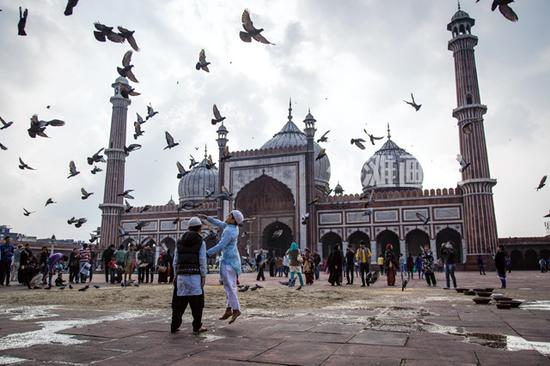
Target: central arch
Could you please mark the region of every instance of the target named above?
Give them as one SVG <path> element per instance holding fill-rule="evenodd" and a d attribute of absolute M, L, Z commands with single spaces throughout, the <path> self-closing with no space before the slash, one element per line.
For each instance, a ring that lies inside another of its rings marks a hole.
<path fill-rule="evenodd" d="M 377 246 L 377 251 L 378 255 L 385 256 L 386 246 L 389 242 L 393 245 L 393 249 L 397 259 L 399 257 L 400 249 L 400 244 L 398 235 L 394 232 L 389 230 L 384 230 L 378 234 L 376 238 Z"/>
<path fill-rule="evenodd" d="M 322 255 L 323 259 L 327 259 L 329 255 L 336 245 L 340 245 L 340 251 L 342 248 L 341 249 L 342 242 L 342 238 L 337 234 L 331 231 L 323 235 L 321 239 L 322 245 Z"/>
<path fill-rule="evenodd" d="M 272 254 L 276 257 L 282 257 L 286 252 L 289 248 L 291 243 L 293 240 L 293 234 L 291 228 L 287 225 L 281 222 L 277 221 L 270 224 L 264 229 L 262 237 L 262 249 L 268 250 L 268 253 Z"/>
<path fill-rule="evenodd" d="M 456 259 L 457 263 L 463 263 L 462 238 L 461 234 L 457 231 L 449 227 L 447 227 L 437 233 L 436 238 L 436 242 L 437 254 L 438 258 L 441 258 L 441 245 L 446 242 L 451 242 L 453 246 L 454 250 L 456 254 Z"/>
<path fill-rule="evenodd" d="M 425 232 L 419 229 L 414 229 L 407 233 L 405 238 L 406 244 L 407 255 L 411 255 L 415 257 L 421 254 L 421 250 L 426 244 L 430 246 L 430 240 L 429 235 Z"/>
<path fill-rule="evenodd" d="M 358 248 L 362 240 L 363 241 L 364 241 L 366 247 L 370 249 L 370 239 L 368 235 L 362 231 L 358 230 L 349 235 L 348 240 L 348 245 L 351 245 L 354 250 Z"/>

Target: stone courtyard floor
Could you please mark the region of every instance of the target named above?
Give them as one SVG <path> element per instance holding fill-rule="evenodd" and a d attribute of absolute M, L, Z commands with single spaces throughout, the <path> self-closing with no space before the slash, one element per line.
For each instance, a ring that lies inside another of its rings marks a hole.
<path fill-rule="evenodd" d="M 509 275 L 509 289 L 494 291 L 510 297 L 527 300 L 519 309 L 500 310 L 494 305 L 474 305 L 472 297 L 438 287 L 429 289 L 423 280 L 413 279 L 403 293 L 399 276 L 396 288 L 387 288 L 384 276 L 373 287 L 361 288 L 356 281 L 354 286 L 331 287 L 326 281 L 326 274 L 312 286 L 299 291 L 279 285 L 280 278 L 269 278 L 261 284 L 264 288 L 239 294 L 243 307 L 243 315 L 232 325 L 217 320 L 224 308 L 223 288 L 217 284 L 218 275 L 209 275 L 205 289 L 206 299 L 204 323 L 210 331 L 200 336 L 191 335 L 190 314 L 185 313 L 183 329 L 177 334 L 169 333 L 171 285 L 156 285 L 123 288 L 102 283 L 100 273 L 94 279 L 100 288 L 91 287 L 85 292 L 76 291 L 83 285 L 74 285 L 75 289 L 27 290 L 20 286 L 0 287 L 0 364 L 35 365 L 215 365 L 465 365 L 550 365 L 550 273 L 515 272 Z M 484 276 L 471 272 L 457 274 L 459 286 L 471 288 L 498 287 L 498 280 L 494 272 Z M 241 275 L 241 284 L 255 285 L 255 274 Z M 444 285 L 444 275 L 437 273 L 438 285 Z"/>

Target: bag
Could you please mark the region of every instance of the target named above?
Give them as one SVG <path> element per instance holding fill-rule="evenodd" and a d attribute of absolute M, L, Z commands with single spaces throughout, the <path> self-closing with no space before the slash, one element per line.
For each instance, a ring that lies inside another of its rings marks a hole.
<path fill-rule="evenodd" d="M 298 253 L 297 259 L 298 263 L 302 264 L 303 262 L 303 257 L 299 254 Z"/>
<path fill-rule="evenodd" d="M 165 266 L 158 266 L 158 272 L 161 273 L 165 273 L 167 271 L 167 267 Z"/>

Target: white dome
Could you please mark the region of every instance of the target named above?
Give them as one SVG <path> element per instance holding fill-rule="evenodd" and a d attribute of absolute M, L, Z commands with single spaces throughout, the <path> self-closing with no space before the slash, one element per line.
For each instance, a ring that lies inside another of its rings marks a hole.
<path fill-rule="evenodd" d="M 203 200 L 207 194 L 206 191 L 214 192 L 218 192 L 218 171 L 217 167 L 212 167 L 211 169 L 207 169 L 207 158 L 205 157 L 200 163 L 194 167 L 190 172 L 180 179 L 179 187 L 178 189 L 180 202 L 187 201 L 192 201 Z"/>

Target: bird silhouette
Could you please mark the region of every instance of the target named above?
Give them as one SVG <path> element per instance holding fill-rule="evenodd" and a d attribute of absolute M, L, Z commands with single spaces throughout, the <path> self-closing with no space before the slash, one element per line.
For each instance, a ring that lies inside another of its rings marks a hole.
<path fill-rule="evenodd" d="M 364 144 L 365 140 L 361 138 L 357 138 L 357 139 L 352 138 L 350 143 L 356 146 L 362 150 L 365 150 L 365 148 Z"/>
<path fill-rule="evenodd" d="M 83 224 L 87 222 L 87 219 L 85 218 L 80 218 L 78 219 L 77 219 L 75 223 L 75 227 L 80 228 Z"/>
<path fill-rule="evenodd" d="M 547 179 L 547 177 L 545 174 L 541 179 L 539 183 L 539 184 L 536 189 L 537 191 L 541 189 L 545 186 L 545 183 Z"/>
<path fill-rule="evenodd" d="M 136 141 L 138 137 L 143 135 L 144 131 L 141 129 L 141 125 L 140 122 L 136 121 L 134 123 L 134 134 L 133 136 Z"/>
<path fill-rule="evenodd" d="M 0 130 L 6 129 L 11 126 L 14 122 L 12 121 L 7 122 L 1 117 L 0 116 L 0 121 L 2 125 L 2 127 L 0 127 Z"/>
<path fill-rule="evenodd" d="M 458 161 L 460 165 L 459 172 L 464 172 L 471 164 L 471 162 L 466 162 L 461 155 L 462 154 L 457 154 L 456 160 Z"/>
<path fill-rule="evenodd" d="M 23 12 L 21 7 L 19 7 L 19 14 L 18 31 L 18 35 L 21 36 L 26 36 L 27 34 L 25 30 L 27 18 L 28 16 L 28 11 L 27 7 Z"/>
<path fill-rule="evenodd" d="M 196 70 L 199 71 L 202 69 L 203 71 L 208 72 L 209 72 L 208 64 L 209 66 L 210 64 L 210 62 L 208 62 L 207 63 L 204 49 L 202 49 L 199 54 L 199 60 L 196 64 Z"/>
<path fill-rule="evenodd" d="M 213 111 L 214 117 L 215 118 L 211 119 L 211 124 L 214 125 L 225 120 L 226 118 L 227 117 L 222 117 L 215 103 L 213 106 Z"/>
<path fill-rule="evenodd" d="M 0 149 L 5 150 L 7 150 L 7 147 L 4 145 L 0 143 Z"/>
<path fill-rule="evenodd" d="M 241 40 L 244 42 L 250 43 L 252 39 L 260 43 L 275 45 L 270 42 L 260 33 L 265 30 L 262 28 L 255 28 L 251 20 L 249 11 L 246 8 L 243 12 L 241 19 L 243 28 L 246 31 L 240 31 L 239 35 Z"/>
<path fill-rule="evenodd" d="M 189 169 L 191 169 L 195 166 L 199 164 L 191 154 L 190 157 L 190 162 Z"/>
<path fill-rule="evenodd" d="M 81 192 L 82 194 L 81 199 L 84 200 L 88 198 L 89 197 L 95 193 L 91 192 L 88 192 L 83 188 L 81 188 Z"/>
<path fill-rule="evenodd" d="M 79 0 L 68 0 L 64 13 L 65 16 L 69 16 L 73 14 L 73 10 L 77 5 Z"/>
<path fill-rule="evenodd" d="M 94 23 L 95 30 L 94 35 L 97 41 L 102 42 L 106 42 L 106 40 L 116 43 L 124 43 L 125 39 L 123 36 L 113 31 L 114 27 L 107 26 L 98 22 Z"/>
<path fill-rule="evenodd" d="M 77 171 L 76 166 L 74 162 L 75 161 L 70 161 L 69 166 L 70 173 L 68 177 L 66 178 L 68 179 L 77 175 L 80 174 L 80 173 L 81 172 Z"/>
<path fill-rule="evenodd" d="M 33 138 L 39 136 L 47 138 L 48 137 L 45 132 L 47 126 L 52 126 L 57 127 L 66 125 L 64 121 L 56 119 L 48 121 L 39 120 L 37 115 L 35 113 L 31 118 L 30 128 L 27 130 L 30 137 Z"/>
<path fill-rule="evenodd" d="M 209 170 L 213 168 L 216 164 L 213 160 L 211 155 L 208 155 L 207 161 L 206 164 L 206 168 Z"/>
<path fill-rule="evenodd" d="M 326 155 L 326 150 L 323 148 L 321 148 L 316 158 L 315 159 L 316 161 L 321 159 L 325 157 Z"/>
<path fill-rule="evenodd" d="M 277 238 L 281 237 L 283 233 L 283 229 L 277 229 L 279 230 L 275 230 L 272 235 L 272 238 L 276 239 Z"/>
<path fill-rule="evenodd" d="M 139 213 L 143 213 L 151 209 L 153 207 L 150 205 L 146 205 L 142 207 L 139 211 Z"/>
<path fill-rule="evenodd" d="M 404 100 L 404 102 L 411 106 L 418 112 L 422 105 L 421 104 L 417 104 L 415 101 L 413 93 L 411 93 L 411 97 L 412 101 L 411 102 Z"/>
<path fill-rule="evenodd" d="M 515 1 L 513 0 L 493 0 L 492 7 L 491 5 L 491 10 L 493 11 L 498 7 L 499 10 L 504 17 L 509 20 L 513 22 L 517 22 L 519 19 L 519 17 L 509 5 L 511 3 Z"/>
<path fill-rule="evenodd" d="M 430 217 L 424 215 L 419 212 L 416 212 L 416 217 L 424 224 L 422 225 L 427 225 L 429 223 L 430 219 Z"/>
<path fill-rule="evenodd" d="M 134 197 L 129 194 L 135 190 L 132 189 L 128 189 L 130 190 L 125 190 L 124 192 L 117 194 L 117 196 L 121 196 L 127 199 L 134 199 Z"/>
<path fill-rule="evenodd" d="M 177 179 L 181 179 L 184 176 L 190 172 L 186 170 L 185 169 L 179 161 L 177 161 L 176 164 L 178 170 Z"/>
<path fill-rule="evenodd" d="M 147 223 L 143 221 L 138 221 L 136 225 L 135 226 L 135 230 L 141 231 L 141 229 L 145 226 L 146 226 Z"/>
<path fill-rule="evenodd" d="M 125 202 L 125 213 L 129 213 L 133 207 L 133 205 L 132 207 L 126 199 Z"/>
<path fill-rule="evenodd" d="M 119 227 L 119 237 L 122 237 L 129 236 L 129 234 L 123 227 Z"/>
<path fill-rule="evenodd" d="M 125 39 L 135 51 L 139 51 L 139 48 L 133 35 L 136 31 L 131 31 L 123 27 L 119 26 L 118 25 L 119 35 L 123 37 L 124 41 Z"/>
<path fill-rule="evenodd" d="M 306 225 L 308 223 L 309 219 L 309 213 L 307 213 L 301 217 L 301 221 L 302 225 Z"/>
<path fill-rule="evenodd" d="M 45 204 L 45 207 L 51 204 L 57 203 L 51 198 L 48 198 Z"/>
<path fill-rule="evenodd" d="M 76 223 L 77 221 L 75 217 L 71 217 L 68 221 L 67 219 L 67 223 L 70 225 Z"/>
<path fill-rule="evenodd" d="M 94 175 L 99 172 L 103 171 L 102 169 L 96 166 L 95 165 L 91 171 L 91 174 L 95 174 Z"/>
<path fill-rule="evenodd" d="M 131 64 L 132 53 L 133 54 L 132 50 L 128 50 L 124 55 L 122 61 L 122 69 L 121 67 L 117 67 L 117 71 L 120 76 L 125 77 L 126 77 L 133 82 L 138 83 L 139 83 L 132 70 L 133 67 L 135 66 Z"/>
<path fill-rule="evenodd" d="M 147 113 L 146 120 L 148 120 L 153 117 L 160 112 L 154 111 L 154 110 L 150 103 L 147 107 Z"/>
<path fill-rule="evenodd" d="M 382 137 L 377 137 L 372 134 L 370 134 L 365 130 L 367 129 L 364 129 L 365 135 L 366 133 L 369 138 L 372 145 L 375 145 L 375 140 L 380 140 L 384 138 Z"/>
<path fill-rule="evenodd" d="M 222 186 L 221 188 L 221 192 L 215 197 L 218 199 L 224 200 L 226 201 L 230 201 L 230 200 L 233 195 L 225 186 Z"/>
<path fill-rule="evenodd" d="M 130 145 L 126 147 L 125 145 L 124 150 L 124 151 L 126 155 L 129 155 L 129 153 L 137 150 L 141 149 L 142 146 L 139 144 L 130 144 Z"/>
<path fill-rule="evenodd" d="M 136 122 L 140 124 L 142 124 L 146 122 L 146 120 L 142 120 L 144 119 L 140 116 L 140 114 L 136 112 L 136 118 L 137 118 Z"/>
<path fill-rule="evenodd" d="M 37 170 L 33 168 L 29 166 L 29 165 L 22 161 L 22 160 L 19 156 L 19 169 L 23 170 L 27 169 L 28 170 Z"/>
<path fill-rule="evenodd" d="M 176 146 L 180 144 L 175 142 L 174 143 L 174 139 L 169 132 L 165 131 L 165 137 L 167 144 L 168 145 L 164 147 L 164 150 L 169 149 L 171 149 Z"/>
<path fill-rule="evenodd" d="M 26 216 L 27 217 L 36 212 L 37 211 L 28 211 L 27 209 L 23 208 L 24 212 L 24 216 Z"/>
<path fill-rule="evenodd" d="M 136 89 L 126 84 L 121 84 L 120 93 L 121 96 L 126 99 L 129 99 L 130 96 L 137 96 L 141 95 L 140 93 L 135 90 Z"/>
<path fill-rule="evenodd" d="M 328 141 L 328 137 L 327 136 L 330 131 L 331 130 L 326 131 L 317 141 L 317 143 L 326 142 Z"/>
<path fill-rule="evenodd" d="M 228 160 L 232 157 L 231 153 L 229 151 L 229 147 L 227 146 L 225 146 L 221 157 L 220 159 L 222 162 Z"/>
<path fill-rule="evenodd" d="M 79 289 L 78 291 L 84 292 L 85 291 L 89 288 L 89 285 L 85 285 L 84 287 Z"/>
<path fill-rule="evenodd" d="M 101 149 L 92 155 L 92 157 L 87 157 L 87 162 L 89 165 L 93 165 L 95 163 L 103 162 L 105 163 L 106 161 L 101 153 L 104 149 L 105 148 L 101 148 Z"/>

